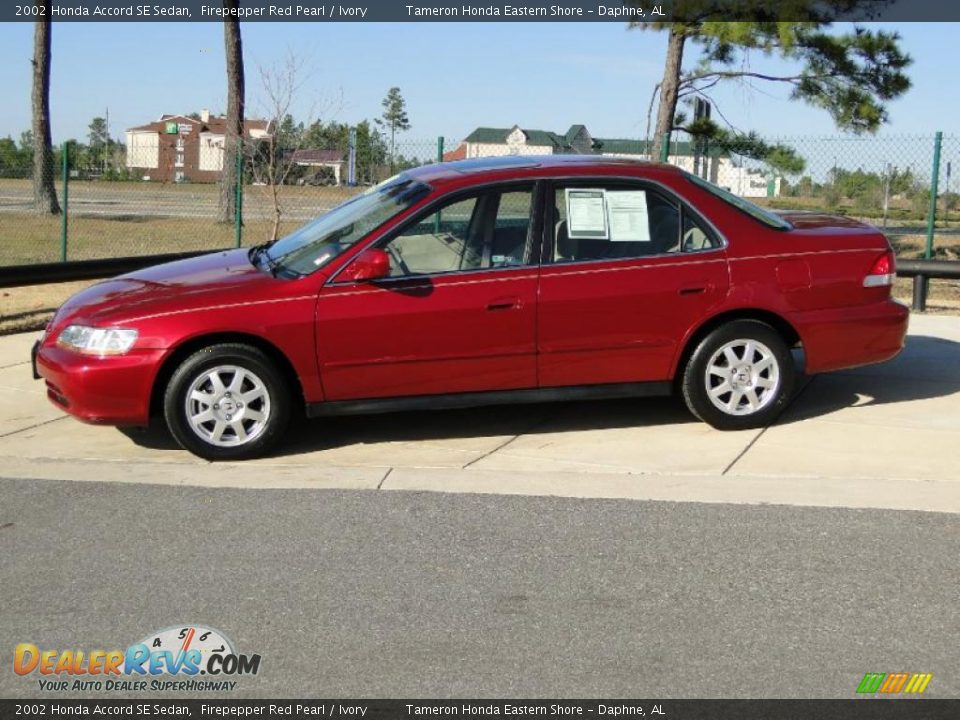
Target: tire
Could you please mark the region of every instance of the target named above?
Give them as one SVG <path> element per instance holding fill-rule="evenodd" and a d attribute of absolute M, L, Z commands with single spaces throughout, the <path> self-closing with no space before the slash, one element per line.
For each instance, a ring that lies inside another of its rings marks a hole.
<path fill-rule="evenodd" d="M 699 342 L 684 368 L 682 380 L 682 393 L 687 406 L 695 416 L 719 430 L 740 430 L 768 426 L 783 411 L 792 396 L 796 373 L 792 356 L 781 335 L 766 323 L 754 320 L 736 320 L 718 327 Z"/>
<path fill-rule="evenodd" d="M 207 460 L 241 460 L 263 455 L 275 446 L 282 437 L 290 420 L 292 403 L 291 390 L 286 379 L 266 354 L 252 346 L 231 343 L 212 345 L 190 355 L 175 370 L 165 390 L 163 406 L 165 419 L 172 435 L 183 448 Z"/>

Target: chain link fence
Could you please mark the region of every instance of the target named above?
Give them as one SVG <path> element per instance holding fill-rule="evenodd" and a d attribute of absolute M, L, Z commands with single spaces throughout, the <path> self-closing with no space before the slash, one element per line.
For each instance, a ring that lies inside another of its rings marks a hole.
<path fill-rule="evenodd" d="M 152 168 L 108 167 L 89 168 L 68 159 L 64 173 L 63 149 L 57 151 L 55 189 L 66 217 L 35 213 L 29 164 L 0 167 L 0 266 L 226 248 L 259 243 L 290 231 L 360 191 L 405 169 L 464 154 L 462 144 L 440 138 L 416 140 L 375 135 L 351 139 L 344 135 L 322 147 L 273 148 L 262 144 L 245 148 L 242 157 L 241 212 L 222 216 L 219 188 L 215 178 L 191 168 L 189 159 L 174 155 Z M 780 210 L 802 210 L 846 215 L 882 227 L 901 256 L 960 260 L 960 182 L 952 179 L 953 166 L 960 161 L 960 135 L 944 135 L 941 143 L 935 218 L 931 216 L 932 178 L 934 170 L 934 136 L 766 138 L 767 142 L 791 148 L 804 165 L 801 171 L 785 175 L 767 163 L 711 150 L 703 159 L 692 156 L 690 143 L 673 142 L 669 160 L 755 202 Z"/>
<path fill-rule="evenodd" d="M 436 161 L 444 144 L 436 138 L 421 141 L 404 139 L 392 144 L 382 137 L 377 145 L 357 143 L 351 183 L 349 142 L 333 143 L 323 148 L 284 148 L 244 147 L 240 163 L 243 179 L 238 212 L 223 212 L 217 179 L 174 151 L 165 164 L 162 157 L 151 167 L 129 168 L 124 165 L 109 172 L 96 171 L 70 158 L 70 149 L 56 148 L 54 186 L 62 214 L 37 213 L 34 206 L 33 181 L 29 163 L 0 165 L 0 267 L 52 262 L 109 258 L 221 249 L 264 242 L 294 229 L 366 188 L 408 168 Z"/>
<path fill-rule="evenodd" d="M 812 212 L 847 216 L 882 228 L 900 259 L 960 260 L 960 188 L 951 173 L 960 160 L 960 134 L 931 135 L 863 137 L 785 137 L 764 139 L 767 145 L 787 147 L 802 164 L 802 170 L 785 174 L 770 163 L 718 152 L 709 153 L 697 163 L 700 174 L 735 193 L 776 210 Z M 938 307 L 960 309 L 960 283 L 954 280 L 929 280 L 930 298 Z M 912 296 L 911 280 L 900 278 L 895 283 L 894 294 L 904 301 Z M 694 159 L 674 153 L 669 161 L 693 170 Z"/>
<path fill-rule="evenodd" d="M 884 231 L 901 257 L 916 258 L 928 256 L 934 259 L 960 260 L 960 190 L 952 179 L 952 169 L 960 159 L 960 135 L 943 135 L 940 151 L 935 215 L 931 215 L 936 137 L 927 136 L 767 138 L 767 142 L 792 149 L 805 165 L 802 171 L 790 174 L 779 173 L 767 163 L 734 156 L 724 156 L 710 161 L 718 166 L 714 181 L 736 193 L 750 197 L 760 204 L 779 210 L 819 212 L 847 216 L 875 225 Z"/>

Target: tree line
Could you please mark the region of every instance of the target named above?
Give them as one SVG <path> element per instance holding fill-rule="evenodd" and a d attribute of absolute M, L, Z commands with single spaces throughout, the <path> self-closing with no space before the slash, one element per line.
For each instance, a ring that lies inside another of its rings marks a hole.
<path fill-rule="evenodd" d="M 95 117 L 90 124 L 86 143 L 74 139 L 67 141 L 70 148 L 70 168 L 84 175 L 102 177 L 110 179 L 125 179 L 125 159 L 126 149 L 124 143 L 109 136 L 106 119 L 102 117 Z M 27 130 L 21 133 L 19 141 L 15 141 L 12 137 L 0 138 L 0 178 L 22 178 L 29 177 L 33 168 L 35 148 L 34 138 L 32 130 Z M 51 150 L 52 167 L 54 171 L 62 166 L 61 149 L 54 146 Z"/>
<path fill-rule="evenodd" d="M 243 154 L 248 160 L 244 181 L 261 179 L 263 174 L 259 166 L 273 147 L 283 163 L 290 163 L 292 172 L 285 177 L 287 184 L 299 184 L 311 171 L 309 167 L 293 167 L 293 157 L 297 150 L 336 150 L 347 158 L 351 127 L 355 130 L 356 180 L 364 184 L 374 182 L 382 176 L 384 167 L 395 172 L 421 164 L 419 159 L 396 152 L 396 143 L 378 129 L 384 121 L 380 118 L 361 121 L 355 125 L 334 121 L 315 120 L 308 124 L 297 120 L 290 114 L 286 114 L 272 133 L 273 142 L 253 145 Z M 75 139 L 68 140 L 70 170 L 74 176 L 107 180 L 138 180 L 138 175 L 126 167 L 126 145 L 120 140 L 109 137 L 105 117 L 94 117 L 89 126 L 89 133 L 84 141 Z M 33 167 L 34 145 L 32 130 L 25 130 L 16 141 L 12 137 L 0 138 L 0 178 L 29 178 Z M 62 162 L 60 145 L 50 149 L 54 174 L 58 172 Z M 198 114 L 192 113 L 186 116 L 200 119 Z"/>

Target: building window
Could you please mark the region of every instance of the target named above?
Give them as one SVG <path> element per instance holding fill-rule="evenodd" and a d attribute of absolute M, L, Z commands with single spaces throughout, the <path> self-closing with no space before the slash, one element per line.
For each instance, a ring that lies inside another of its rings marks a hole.
<path fill-rule="evenodd" d="M 176 146 L 177 150 L 183 150 L 185 146 L 185 142 L 183 138 L 179 137 L 176 142 Z"/>
<path fill-rule="evenodd" d="M 175 167 L 184 167 L 184 153 L 180 152 L 176 154 Z"/>
<path fill-rule="evenodd" d="M 180 171 L 177 171 L 174 176 L 174 181 L 177 182 L 182 182 L 185 180 L 185 176 L 184 172 Z"/>

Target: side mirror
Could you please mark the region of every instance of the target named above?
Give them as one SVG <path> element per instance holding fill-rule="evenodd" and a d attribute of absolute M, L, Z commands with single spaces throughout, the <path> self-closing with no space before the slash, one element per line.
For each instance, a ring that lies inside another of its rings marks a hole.
<path fill-rule="evenodd" d="M 389 277 L 391 271 L 389 254 L 383 249 L 376 248 L 363 251 L 344 271 L 340 278 L 349 281 L 369 281 Z"/>

